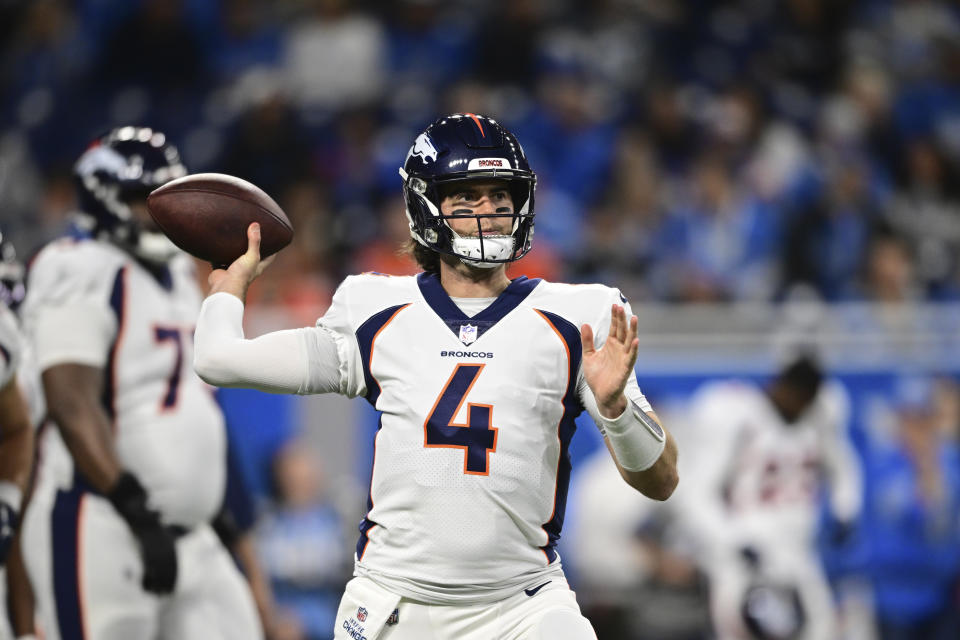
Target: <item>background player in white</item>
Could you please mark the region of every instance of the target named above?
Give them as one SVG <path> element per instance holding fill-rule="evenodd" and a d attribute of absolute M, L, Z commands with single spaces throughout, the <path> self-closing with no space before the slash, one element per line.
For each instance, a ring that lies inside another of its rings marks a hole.
<path fill-rule="evenodd" d="M 22 586 L 16 580 L 22 577 L 22 564 L 15 542 L 34 456 L 34 425 L 43 411 L 40 399 L 29 395 L 33 388 L 26 345 L 13 311 L 23 298 L 23 266 L 17 259 L 13 247 L 0 230 L 0 640 L 12 637 L 13 631 L 8 628 L 7 602 L 9 594 L 15 594 L 14 606 L 20 605 Z M 7 590 L 7 584 L 16 589 Z"/>
<path fill-rule="evenodd" d="M 743 381 L 712 382 L 697 392 L 691 402 L 690 447 L 685 462 L 693 470 L 678 497 L 679 517 L 699 543 L 701 560 L 709 577 L 714 624 L 721 638 L 785 637 L 824 640 L 836 639 L 834 605 L 815 547 L 821 496 L 828 491 L 830 511 L 838 527 L 852 527 L 860 508 L 862 483 L 857 460 L 847 437 L 849 411 L 846 393 L 838 383 L 823 380 L 817 364 L 808 356 L 797 356 L 765 388 Z M 800 628 L 796 635 L 787 633 L 792 626 Z M 765 625 L 767 636 L 757 630 Z"/>
<path fill-rule="evenodd" d="M 505 276 L 505 266 L 531 249 L 535 178 L 515 137 L 492 119 L 472 114 L 457 114 L 436 121 L 414 141 L 401 172 L 415 254 L 425 272 L 415 277 L 353 276 L 346 279 L 317 327 L 273 333 L 245 341 L 241 323 L 246 289 L 266 264 L 259 261 L 259 227 L 250 225 L 248 252 L 225 270 L 214 271 L 195 337 L 195 368 L 210 383 L 298 393 L 334 392 L 367 398 L 381 413 L 367 514 L 361 525 L 354 576 L 341 600 L 335 638 L 395 640 L 583 639 L 596 637 L 566 583 L 555 548 L 562 524 L 570 468 L 567 448 L 574 429 L 573 418 L 585 407 L 605 432 L 608 447 L 625 481 L 653 499 L 666 499 L 676 487 L 676 447 L 639 390 L 633 370 L 638 348 L 636 321 L 618 290 L 598 285 L 572 286 Z"/>
<path fill-rule="evenodd" d="M 38 254 L 30 270 L 22 315 L 34 347 L 54 428 L 46 429 L 41 441 L 42 462 L 24 525 L 24 555 L 47 639 L 95 638 L 99 640 L 212 639 L 262 638 L 248 588 L 208 523 L 221 505 L 225 478 L 225 432 L 222 415 L 209 388 L 191 371 L 191 330 L 202 298 L 194 280 L 193 262 L 151 226 L 144 199 L 151 189 L 186 173 L 175 148 L 156 130 L 124 126 L 99 139 L 82 155 L 75 166 L 81 209 L 77 218 L 80 234 L 51 243 Z"/>

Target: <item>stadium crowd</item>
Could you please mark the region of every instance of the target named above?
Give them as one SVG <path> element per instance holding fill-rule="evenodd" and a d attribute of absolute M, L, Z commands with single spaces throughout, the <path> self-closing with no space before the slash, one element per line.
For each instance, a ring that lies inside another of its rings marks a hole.
<path fill-rule="evenodd" d="M 398 249 L 409 238 L 396 169 L 412 137 L 441 112 L 481 112 L 503 121 L 520 139 L 538 177 L 535 250 L 510 270 L 553 280 L 614 283 L 638 308 L 645 302 L 779 302 L 793 298 L 891 303 L 960 302 L 960 2 L 945 0 L 569 0 L 455 1 L 239 0 L 14 0 L 0 4 L 0 221 L 23 257 L 64 230 L 75 207 L 72 163 L 91 139 L 119 123 L 145 124 L 167 132 L 192 172 L 213 171 L 242 176 L 272 194 L 293 221 L 296 237 L 258 284 L 251 302 L 265 309 L 284 308 L 294 324 L 310 323 L 327 308 L 335 285 L 347 274 L 364 270 L 410 274 L 418 269 Z M 854 531 L 824 532 L 827 571 L 867 576 L 875 584 L 872 607 L 884 638 L 914 637 L 927 623 L 947 629 L 960 606 L 960 446 L 957 383 L 944 376 L 892 388 L 884 442 L 856 441 L 864 476 L 864 510 Z M 272 498 L 255 534 L 280 607 L 277 638 L 321 638 L 348 570 L 342 563 L 356 515 L 339 511 L 297 451 L 277 443 L 267 486 L 253 489 Z M 669 541 L 672 523 L 644 511 L 622 527 L 647 559 L 626 581 L 636 589 L 620 612 L 617 602 L 592 602 L 598 619 L 625 620 L 605 637 L 710 637 L 700 572 Z"/>
<path fill-rule="evenodd" d="M 558 279 L 616 281 L 633 300 L 695 301 L 778 300 L 802 283 L 827 300 L 954 300 L 960 291 L 958 185 L 960 139 L 960 8 L 952 2 L 875 0 L 601 1 L 582 3 L 530 0 L 496 3 L 407 0 L 391 3 L 303 0 L 281 4 L 252 0 L 148 0 L 133 2 L 39 0 L 3 4 L 0 121 L 4 216 L 23 253 L 57 230 L 71 207 L 70 163 L 87 141 L 116 122 L 143 122 L 164 130 L 178 143 L 191 171 L 217 171 L 244 176 L 275 196 L 298 226 L 297 243 L 273 278 L 277 296 L 294 304 L 328 299 L 329 283 L 356 269 L 394 270 L 412 267 L 393 255 L 394 239 L 406 233 L 396 218 L 396 162 L 410 136 L 438 113 L 462 110 L 491 113 L 516 131 L 538 173 L 538 249 L 520 269 Z M 288 273 L 310 271 L 312 283 L 280 284 Z"/>

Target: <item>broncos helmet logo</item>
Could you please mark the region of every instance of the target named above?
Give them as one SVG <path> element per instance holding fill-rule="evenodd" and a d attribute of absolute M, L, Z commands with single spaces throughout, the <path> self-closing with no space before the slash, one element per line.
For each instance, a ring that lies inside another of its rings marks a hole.
<path fill-rule="evenodd" d="M 416 139 L 408 155 L 418 156 L 425 161 L 428 159 L 435 162 L 437 158 L 438 153 L 429 136 L 425 133 L 421 133 Z"/>

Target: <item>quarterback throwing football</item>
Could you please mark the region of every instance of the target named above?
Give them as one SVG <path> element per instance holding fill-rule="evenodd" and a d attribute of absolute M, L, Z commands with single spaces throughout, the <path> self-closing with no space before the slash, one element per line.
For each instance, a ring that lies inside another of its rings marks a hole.
<path fill-rule="evenodd" d="M 585 408 L 596 422 L 625 481 L 652 499 L 665 500 L 677 486 L 676 447 L 639 389 L 635 376 L 637 321 L 618 290 L 599 285 L 576 286 L 505 276 L 506 265 L 529 252 L 533 233 L 535 177 L 516 138 L 495 120 L 474 114 L 455 114 L 436 121 L 416 138 L 400 171 L 416 259 L 424 272 L 408 278 L 369 274 L 347 277 L 315 327 L 275 332 L 248 341 L 242 334 L 243 301 L 249 285 L 265 268 L 259 259 L 259 229 L 251 224 L 248 253 L 210 276 L 211 291 L 202 308 L 195 337 L 195 368 L 209 383 L 303 394 L 331 392 L 364 397 L 380 412 L 367 513 L 360 526 L 354 575 L 340 603 L 335 639 L 400 640 L 565 640 L 596 638 L 564 578 L 556 548 L 562 527 L 570 469 L 568 452 L 576 416 Z"/>

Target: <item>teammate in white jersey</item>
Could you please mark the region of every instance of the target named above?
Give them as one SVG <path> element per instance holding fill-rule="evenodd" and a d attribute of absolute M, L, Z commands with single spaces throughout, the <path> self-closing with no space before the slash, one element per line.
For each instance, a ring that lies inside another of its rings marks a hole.
<path fill-rule="evenodd" d="M 849 414 L 847 394 L 837 382 L 822 381 L 819 369 L 809 357 L 800 356 L 765 387 L 739 381 L 713 382 L 697 392 L 691 403 L 691 447 L 686 461 L 693 470 L 678 497 L 679 515 L 699 542 L 702 562 L 710 580 L 711 606 L 717 633 L 723 639 L 781 637 L 808 640 L 835 640 L 837 632 L 832 598 L 815 547 L 821 496 L 828 493 L 830 512 L 838 527 L 851 527 L 860 509 L 862 484 L 857 460 L 847 437 Z"/>
<path fill-rule="evenodd" d="M 22 572 L 22 562 L 16 538 L 34 455 L 34 426 L 43 410 L 42 403 L 31 391 L 35 389 L 31 379 L 27 347 L 13 311 L 23 298 L 23 265 L 17 260 L 13 247 L 0 230 L 0 640 L 12 639 L 14 632 L 20 637 L 33 629 L 29 627 L 12 630 L 8 628 L 8 595 L 15 609 L 21 606 L 26 595 Z"/>
<path fill-rule="evenodd" d="M 223 386 L 251 386 L 276 392 L 331 393 L 365 397 L 380 412 L 368 506 L 356 551 L 355 576 L 348 585 L 338 612 L 334 638 L 358 640 L 578 640 L 596 637 L 565 581 L 556 548 L 563 520 L 570 466 L 568 451 L 576 416 L 586 407 L 603 431 L 624 480 L 651 498 L 666 500 L 677 484 L 675 444 L 639 390 L 633 370 L 638 348 L 636 321 L 618 290 L 598 285 L 573 286 L 505 276 L 506 265 L 531 249 L 535 178 L 515 137 L 491 118 L 458 113 L 435 122 L 415 139 L 401 171 L 414 251 L 425 272 L 408 278 L 369 274 L 348 277 L 339 288 L 327 313 L 312 327 L 244 339 L 241 324 L 246 288 L 265 266 L 259 259 L 259 227 L 250 225 L 248 252 L 225 270 L 214 271 L 195 337 L 195 368 L 206 381 Z"/>
<path fill-rule="evenodd" d="M 43 248 L 31 265 L 22 315 L 36 353 L 53 428 L 46 428 L 40 443 L 41 464 L 24 524 L 24 555 L 47 639 L 148 640 L 261 639 L 262 635 L 251 597 L 240 573 L 208 524 L 222 504 L 226 457 L 224 420 L 209 388 L 191 371 L 193 326 L 201 301 L 191 260 L 152 227 L 144 197 L 153 188 L 186 173 L 176 150 L 160 132 L 146 128 L 122 127 L 97 140 L 76 164 L 81 209 L 76 222 L 87 237 L 60 239 Z"/>

